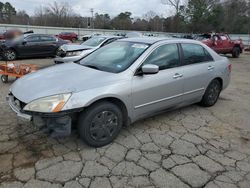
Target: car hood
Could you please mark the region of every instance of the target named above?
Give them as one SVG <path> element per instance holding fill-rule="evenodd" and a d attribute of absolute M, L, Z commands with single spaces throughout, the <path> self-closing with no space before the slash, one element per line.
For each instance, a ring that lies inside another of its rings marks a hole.
<path fill-rule="evenodd" d="M 94 47 L 83 45 L 69 44 L 67 45 L 63 45 L 62 44 L 61 49 L 67 52 L 68 51 L 75 51 L 82 50 L 93 49 Z"/>
<path fill-rule="evenodd" d="M 15 81 L 11 87 L 11 91 L 15 97 L 25 103 L 28 103 L 34 100 L 41 98 L 58 94 L 67 93 L 73 93 L 91 89 L 105 86 L 110 84 L 117 83 L 118 80 L 121 79 L 117 74 L 100 71 L 90 68 L 74 63 L 68 63 L 66 64 L 58 65 L 40 70 L 34 73 L 29 74 Z"/>

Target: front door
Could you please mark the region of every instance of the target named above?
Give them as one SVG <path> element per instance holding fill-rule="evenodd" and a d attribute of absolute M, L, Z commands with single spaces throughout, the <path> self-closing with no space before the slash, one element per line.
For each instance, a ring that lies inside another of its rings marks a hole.
<path fill-rule="evenodd" d="M 149 64 L 153 64 L 158 65 L 160 70 L 157 74 L 145 75 L 135 75 L 132 81 L 132 101 L 134 109 L 134 115 L 136 119 L 164 109 L 174 107 L 182 102 L 183 84 L 183 72 L 180 66 L 179 49 L 177 44 L 166 44 L 156 48 L 147 58 L 142 65 Z"/>
<path fill-rule="evenodd" d="M 30 36 L 26 37 L 22 43 L 18 45 L 18 51 L 21 56 L 29 56 L 36 55 L 40 53 L 40 37 L 37 35 L 33 35 L 35 36 Z"/>

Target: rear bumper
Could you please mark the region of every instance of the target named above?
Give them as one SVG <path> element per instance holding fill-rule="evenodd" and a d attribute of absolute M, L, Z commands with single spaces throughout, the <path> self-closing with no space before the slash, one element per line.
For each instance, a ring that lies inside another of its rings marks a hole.
<path fill-rule="evenodd" d="M 32 116 L 24 113 L 22 111 L 21 113 L 21 108 L 15 103 L 14 98 L 13 96 L 8 95 L 6 98 L 7 101 L 11 109 L 16 113 L 18 117 L 22 119 L 27 121 L 31 121 L 32 120 Z"/>

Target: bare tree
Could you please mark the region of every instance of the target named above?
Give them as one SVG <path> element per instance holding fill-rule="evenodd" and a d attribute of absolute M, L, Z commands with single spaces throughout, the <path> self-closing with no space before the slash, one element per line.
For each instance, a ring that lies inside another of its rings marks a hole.
<path fill-rule="evenodd" d="M 180 11 L 182 7 L 182 0 L 161 0 L 162 4 L 168 5 L 169 6 L 174 7 L 175 11 L 175 15 L 179 15 Z"/>

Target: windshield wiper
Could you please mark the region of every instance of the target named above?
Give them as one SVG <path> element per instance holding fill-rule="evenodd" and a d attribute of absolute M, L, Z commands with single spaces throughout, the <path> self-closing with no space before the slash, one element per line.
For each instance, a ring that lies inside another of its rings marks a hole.
<path fill-rule="evenodd" d="M 94 65 L 83 65 L 85 66 L 93 69 L 100 70 L 100 68 Z"/>

